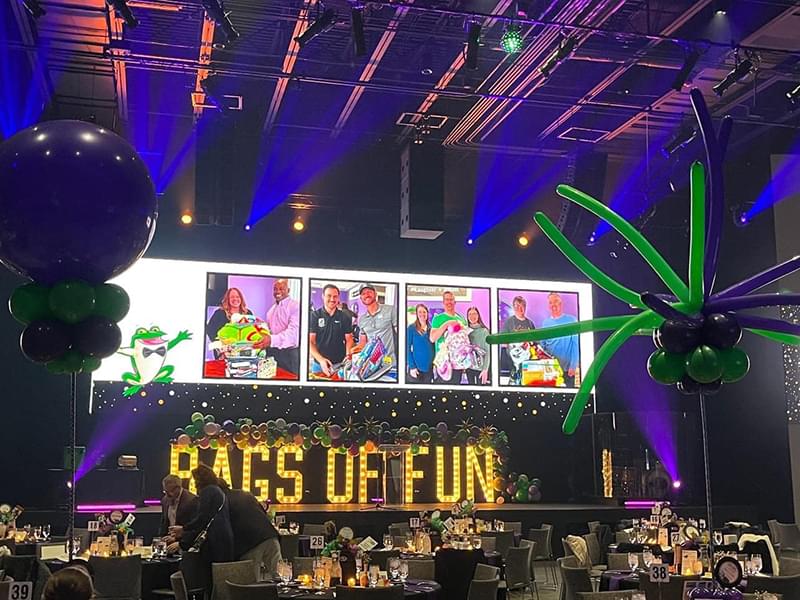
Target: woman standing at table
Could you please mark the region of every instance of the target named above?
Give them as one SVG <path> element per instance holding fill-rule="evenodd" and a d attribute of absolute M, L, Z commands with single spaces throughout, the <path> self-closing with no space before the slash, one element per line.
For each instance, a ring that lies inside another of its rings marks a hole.
<path fill-rule="evenodd" d="M 406 338 L 407 344 L 407 365 L 410 382 L 417 383 L 431 383 L 433 374 L 432 367 L 434 355 L 434 345 L 429 338 L 430 325 L 429 320 L 429 310 L 425 304 L 417 304 L 415 308 L 416 320 L 408 326 Z"/>

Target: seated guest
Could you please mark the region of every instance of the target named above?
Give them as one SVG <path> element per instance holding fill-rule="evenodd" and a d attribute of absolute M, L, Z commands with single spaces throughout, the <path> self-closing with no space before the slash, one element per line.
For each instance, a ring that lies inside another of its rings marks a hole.
<path fill-rule="evenodd" d="M 234 543 L 234 554 L 237 560 L 253 560 L 255 568 L 256 580 L 262 579 L 262 566 L 267 577 L 274 577 L 277 573 L 277 565 L 281 557 L 281 551 L 278 532 L 272 524 L 263 506 L 253 494 L 242 490 L 231 489 L 224 480 L 220 479 L 220 485 L 224 491 L 229 502 L 230 517 Z"/>
<path fill-rule="evenodd" d="M 161 501 L 162 514 L 159 535 L 168 538 L 169 527 L 186 525 L 195 518 L 198 508 L 198 501 L 197 496 L 183 488 L 181 479 L 175 475 L 170 474 L 163 478 L 162 487 L 164 495 Z M 176 541 L 175 539 L 167 539 L 167 544 Z"/>
<path fill-rule="evenodd" d="M 93 583 L 88 571 L 84 568 L 78 567 L 73 565 L 62 569 L 49 578 L 42 595 L 42 600 L 90 600 L 94 595 Z"/>

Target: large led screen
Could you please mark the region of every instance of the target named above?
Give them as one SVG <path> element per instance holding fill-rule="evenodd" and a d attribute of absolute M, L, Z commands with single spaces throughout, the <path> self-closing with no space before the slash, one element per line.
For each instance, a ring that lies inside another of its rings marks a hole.
<path fill-rule="evenodd" d="M 116 280 L 131 296 L 131 310 L 122 322 L 123 344 L 118 353 L 106 359 L 94 374 L 94 380 L 124 382 L 126 395 L 134 395 L 152 384 L 187 383 L 260 384 L 421 388 L 459 388 L 479 390 L 528 389 L 539 391 L 575 391 L 593 357 L 593 339 L 589 333 L 535 343 L 523 342 L 499 346 L 486 344 L 489 333 L 522 331 L 592 318 L 591 285 L 582 283 L 305 268 L 149 259 L 142 259 Z"/>

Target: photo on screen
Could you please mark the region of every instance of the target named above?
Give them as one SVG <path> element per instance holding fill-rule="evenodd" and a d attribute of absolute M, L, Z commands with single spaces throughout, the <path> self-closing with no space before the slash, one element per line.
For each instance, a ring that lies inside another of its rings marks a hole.
<path fill-rule="evenodd" d="M 485 340 L 489 333 L 490 315 L 490 288 L 406 284 L 406 381 L 411 384 L 472 385 L 490 385 L 492 380 L 491 373 L 491 348 Z"/>
<path fill-rule="evenodd" d="M 299 380 L 300 355 L 299 351 L 301 279 L 254 275 L 240 275 L 221 273 L 208 273 L 206 279 L 205 350 L 203 376 L 207 378 L 230 379 Z"/>
<path fill-rule="evenodd" d="M 317 381 L 398 383 L 398 284 L 372 281 L 350 281 L 310 279 L 310 289 L 308 359 L 309 363 L 308 374 L 309 380 Z"/>
<path fill-rule="evenodd" d="M 500 386 L 554 387 L 577 388 L 580 384 L 580 343 L 578 334 L 536 342 L 519 342 L 500 346 Z M 498 321 L 501 334 L 572 323 L 579 321 L 578 302 L 578 293 L 571 292 L 517 290 L 500 288 L 498 292 Z"/>

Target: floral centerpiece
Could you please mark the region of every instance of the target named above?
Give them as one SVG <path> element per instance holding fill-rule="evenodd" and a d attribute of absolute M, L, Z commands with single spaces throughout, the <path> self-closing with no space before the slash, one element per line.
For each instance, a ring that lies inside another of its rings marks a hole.
<path fill-rule="evenodd" d="M 16 526 L 16 519 L 21 515 L 24 510 L 20 505 L 17 505 L 12 508 L 9 504 L 2 504 L 0 507 L 0 539 L 8 537 L 13 537 Z"/>
<path fill-rule="evenodd" d="M 341 569 L 341 581 L 345 582 L 356 576 L 356 557 L 359 551 L 358 542 L 354 537 L 354 533 L 352 529 L 348 527 L 343 527 L 337 533 L 332 522 L 329 522 L 325 525 L 333 525 L 333 537 L 322 549 L 321 554 L 323 557 L 338 558 Z"/>

